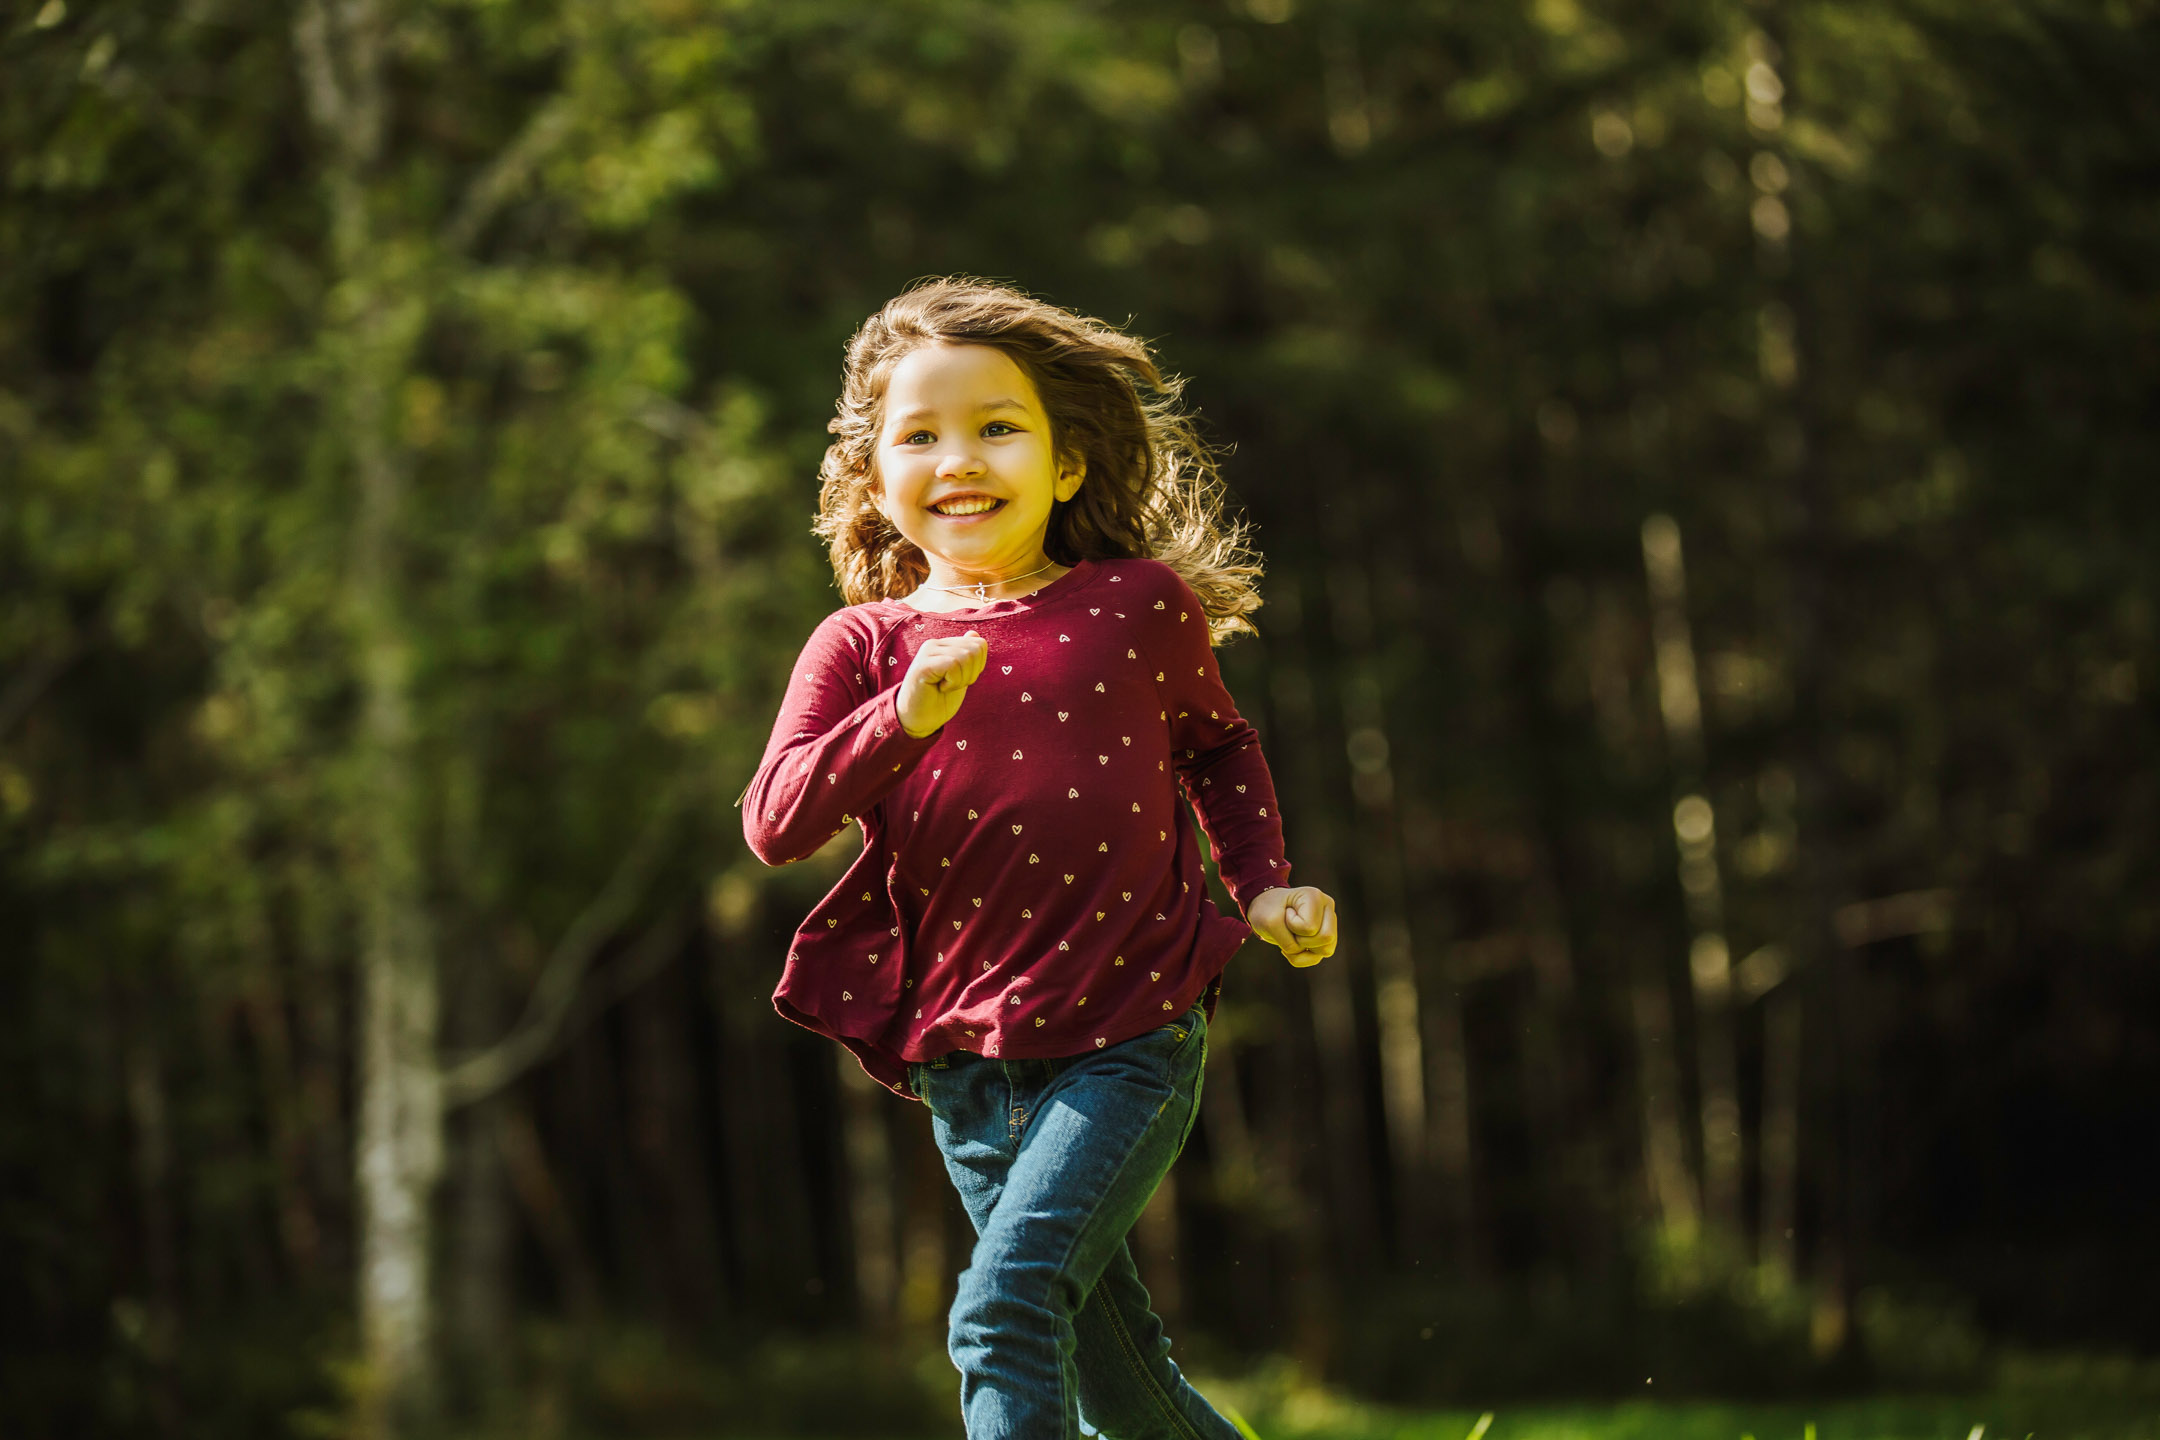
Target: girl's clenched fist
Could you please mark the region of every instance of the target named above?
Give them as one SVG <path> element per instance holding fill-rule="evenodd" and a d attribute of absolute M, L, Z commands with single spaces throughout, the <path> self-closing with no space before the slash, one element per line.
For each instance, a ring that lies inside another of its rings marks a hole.
<path fill-rule="evenodd" d="M 971 630 L 962 637 L 929 639 L 918 651 L 901 683 L 897 708 L 903 728 L 915 738 L 926 737 L 949 721 L 960 709 L 968 687 L 980 676 L 987 659 L 987 641 Z"/>
<path fill-rule="evenodd" d="M 1303 968 L 1316 964 L 1334 953 L 1338 937 L 1334 899 L 1315 887 L 1273 887 L 1256 896 L 1247 909 L 1247 921 L 1256 935 L 1281 950 L 1291 965 Z"/>

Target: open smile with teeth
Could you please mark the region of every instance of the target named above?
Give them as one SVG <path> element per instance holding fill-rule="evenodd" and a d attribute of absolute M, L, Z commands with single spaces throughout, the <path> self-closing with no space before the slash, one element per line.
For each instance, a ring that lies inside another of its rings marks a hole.
<path fill-rule="evenodd" d="M 931 507 L 935 513 L 950 517 L 969 516 L 988 512 L 1001 507 L 1004 502 L 993 497 L 976 495 L 941 502 Z"/>

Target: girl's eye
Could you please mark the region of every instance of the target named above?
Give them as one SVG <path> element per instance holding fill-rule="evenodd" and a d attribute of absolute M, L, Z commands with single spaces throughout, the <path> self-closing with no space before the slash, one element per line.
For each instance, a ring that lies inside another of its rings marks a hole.
<path fill-rule="evenodd" d="M 919 430 L 904 437 L 900 443 L 907 445 L 928 443 L 935 439 L 932 433 L 925 430 Z"/>
<path fill-rule="evenodd" d="M 983 433 L 988 436 L 1006 433 L 1017 433 L 1016 427 L 1006 422 L 989 422 L 984 428 Z"/>

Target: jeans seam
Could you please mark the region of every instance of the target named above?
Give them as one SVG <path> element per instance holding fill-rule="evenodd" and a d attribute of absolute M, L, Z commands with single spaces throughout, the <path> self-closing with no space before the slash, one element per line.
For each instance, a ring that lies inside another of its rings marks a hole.
<path fill-rule="evenodd" d="M 1001 1062 L 1001 1068 L 1005 1078 L 1007 1094 L 1004 1111 L 1008 1147 L 1016 1156 L 1025 1125 L 1016 1123 L 1015 1118 L 1019 1108 L 1020 1083 L 1014 1079 L 1012 1061 Z"/>
<path fill-rule="evenodd" d="M 1204 1440 L 1200 1433 L 1177 1408 L 1166 1391 L 1155 1379 L 1112 1302 L 1105 1299 L 1104 1310 L 1122 1350 L 1145 1389 L 1155 1401 L 1158 1408 L 1178 1433 L 1192 1440 Z"/>
<path fill-rule="evenodd" d="M 1179 1140 L 1179 1154 L 1181 1154 L 1200 1116 L 1201 1104 L 1205 1080 L 1205 1069 L 1208 1056 L 1205 1035 L 1201 1039 L 1201 1052 L 1199 1064 L 1194 1068 L 1191 1103 L 1188 1115 Z"/>
<path fill-rule="evenodd" d="M 1084 1224 L 1076 1229 L 1072 1240 L 1058 1259 L 1057 1274 L 1069 1276 L 1074 1253 L 1087 1229 Z M 1054 1348 L 1061 1352 L 1061 1363 L 1059 1367 L 1060 1401 L 1061 1410 L 1066 1397 L 1063 1393 L 1066 1366 L 1062 1363 L 1062 1348 L 1056 1345 L 1055 1333 L 1050 1337 Z M 1111 1177 L 1112 1183 L 1132 1164 L 1137 1151 L 1128 1151 L 1119 1165 L 1116 1173 Z M 1167 1109 L 1171 1100 L 1175 1098 L 1175 1087 L 1158 1108 L 1154 1119 L 1159 1120 Z M 1077 1336 L 1077 1323 L 1079 1310 L 1084 1308 L 1089 1296 L 1083 1296 L 1069 1323 L 1073 1326 Z M 1204 1440 L 1194 1432 L 1192 1440 Z M 1095 1215 L 1091 1212 L 1089 1219 L 1093 1220 Z M 1073 1398 L 1077 1403 L 1077 1394 Z M 1055 1313 L 1053 1309 L 1053 1326 Z"/>

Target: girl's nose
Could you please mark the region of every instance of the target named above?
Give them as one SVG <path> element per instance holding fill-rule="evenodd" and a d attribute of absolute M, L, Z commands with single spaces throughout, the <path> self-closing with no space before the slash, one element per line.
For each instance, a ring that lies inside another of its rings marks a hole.
<path fill-rule="evenodd" d="M 941 478 L 963 478 L 978 475 L 983 472 L 984 466 L 979 456 L 965 452 L 952 452 L 941 458 L 936 473 Z"/>

